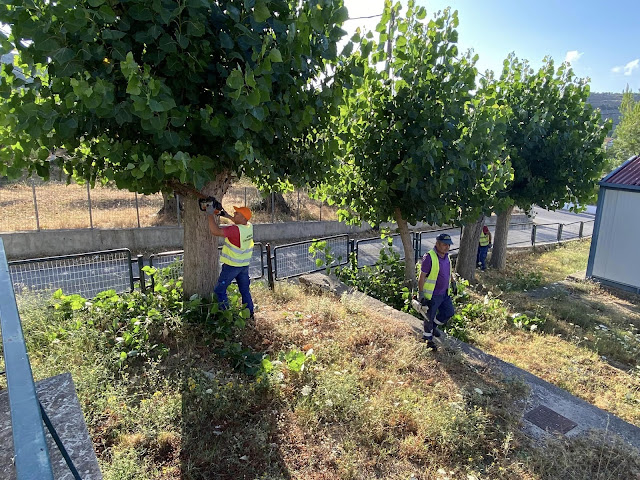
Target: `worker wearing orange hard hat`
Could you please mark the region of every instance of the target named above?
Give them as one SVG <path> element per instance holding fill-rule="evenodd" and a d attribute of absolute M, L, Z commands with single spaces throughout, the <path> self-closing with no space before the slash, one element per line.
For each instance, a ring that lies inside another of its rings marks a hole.
<path fill-rule="evenodd" d="M 245 206 L 240 207 L 234 206 L 234 215 L 228 217 L 233 221 L 234 225 L 220 227 L 215 220 L 215 211 L 213 207 L 207 207 L 209 229 L 213 235 L 225 238 L 221 255 L 222 269 L 214 292 L 222 309 L 228 308 L 228 302 L 227 289 L 233 280 L 236 280 L 243 302 L 249 310 L 250 318 L 253 319 L 254 313 L 254 306 L 250 291 L 249 266 L 254 247 L 253 234 L 253 226 L 249 221 L 252 216 L 251 210 Z"/>

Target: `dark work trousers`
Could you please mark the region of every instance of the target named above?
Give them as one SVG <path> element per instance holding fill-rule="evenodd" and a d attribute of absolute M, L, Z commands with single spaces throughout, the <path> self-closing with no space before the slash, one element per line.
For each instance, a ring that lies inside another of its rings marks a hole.
<path fill-rule="evenodd" d="M 481 269 L 484 270 L 486 269 L 486 260 L 489 248 L 488 244 L 487 246 L 480 246 L 478 247 L 477 258 L 477 263 L 481 263 Z"/>
<path fill-rule="evenodd" d="M 431 301 L 431 306 L 428 310 L 427 314 L 428 320 L 424 319 L 424 330 L 423 339 L 432 340 L 434 326 L 444 326 L 447 322 L 454 314 L 454 309 L 451 298 L 447 293 L 440 295 L 433 295 Z"/>
<path fill-rule="evenodd" d="M 250 314 L 254 314 L 254 307 L 249 287 L 250 283 L 249 272 L 249 266 L 237 267 L 223 264 L 221 272 L 216 286 L 214 290 L 221 308 L 224 310 L 229 307 L 227 292 L 228 287 L 235 278 L 243 302 L 249 310 Z"/>

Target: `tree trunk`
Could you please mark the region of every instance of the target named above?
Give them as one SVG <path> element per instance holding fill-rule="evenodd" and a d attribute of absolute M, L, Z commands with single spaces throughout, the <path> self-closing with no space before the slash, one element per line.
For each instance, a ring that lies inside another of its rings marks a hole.
<path fill-rule="evenodd" d="M 218 237 L 213 236 L 209 230 L 207 214 L 199 210 L 198 199 L 193 195 L 180 196 L 184 207 L 184 266 L 183 287 L 185 298 L 190 298 L 194 293 L 206 298 L 211 296 L 219 275 L 219 264 Z M 213 196 L 221 202 L 231 182 L 229 174 L 219 174 L 215 181 L 210 182 L 201 190 L 205 196 Z"/>
<path fill-rule="evenodd" d="M 163 200 L 163 206 L 158 213 L 159 216 L 162 216 L 168 219 L 172 219 L 177 221 L 177 198 L 175 194 L 167 192 L 162 192 Z"/>
<path fill-rule="evenodd" d="M 456 272 L 461 277 L 469 281 L 470 283 L 474 281 L 475 275 L 477 255 L 479 240 L 484 222 L 484 215 L 481 215 L 476 222 L 463 226 L 460 242 L 460 246 L 456 263 Z"/>
<path fill-rule="evenodd" d="M 506 258 L 508 235 L 510 219 L 515 206 L 511 206 L 497 216 L 496 227 L 493 238 L 493 246 L 491 254 L 490 263 L 491 267 L 502 271 L 506 265 Z"/>
<path fill-rule="evenodd" d="M 272 199 L 272 194 L 268 193 L 266 197 L 258 204 L 253 206 L 253 210 L 263 210 L 269 214 L 273 211 L 275 202 L 275 211 L 282 214 L 287 215 L 293 215 L 293 211 L 286 201 L 282 193 L 276 192 L 273 195 L 273 202 Z"/>
<path fill-rule="evenodd" d="M 403 219 L 399 208 L 396 208 L 394 214 L 395 219 L 398 226 L 398 231 L 402 241 L 405 257 L 405 275 L 404 282 L 407 287 L 412 290 L 416 288 L 417 282 L 415 266 L 414 249 L 411 235 L 409 231 L 407 222 Z"/>

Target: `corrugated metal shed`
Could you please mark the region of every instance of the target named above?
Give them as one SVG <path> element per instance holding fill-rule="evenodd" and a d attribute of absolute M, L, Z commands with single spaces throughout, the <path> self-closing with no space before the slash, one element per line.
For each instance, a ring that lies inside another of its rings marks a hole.
<path fill-rule="evenodd" d="M 640 240 L 640 172 L 640 156 L 634 156 L 602 179 L 599 183 L 598 203 L 586 275 L 602 283 L 640 294 L 640 256 L 638 252 L 638 244 Z"/>
<path fill-rule="evenodd" d="M 600 183 L 600 185 L 613 186 L 613 185 L 626 186 L 640 186 L 640 156 L 635 156 L 630 159 L 620 167 L 609 174 Z"/>

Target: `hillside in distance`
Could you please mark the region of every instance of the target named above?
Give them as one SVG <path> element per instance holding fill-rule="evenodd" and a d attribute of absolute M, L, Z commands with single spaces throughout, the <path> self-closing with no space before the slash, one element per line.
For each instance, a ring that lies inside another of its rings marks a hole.
<path fill-rule="evenodd" d="M 616 93 L 604 92 L 602 93 L 591 93 L 589 97 L 588 101 L 594 108 L 598 108 L 601 110 L 603 119 L 611 119 L 613 122 L 613 131 L 619 122 L 620 113 L 619 110 L 623 95 L 622 93 Z M 640 93 L 634 95 L 635 102 L 640 101 Z"/>

